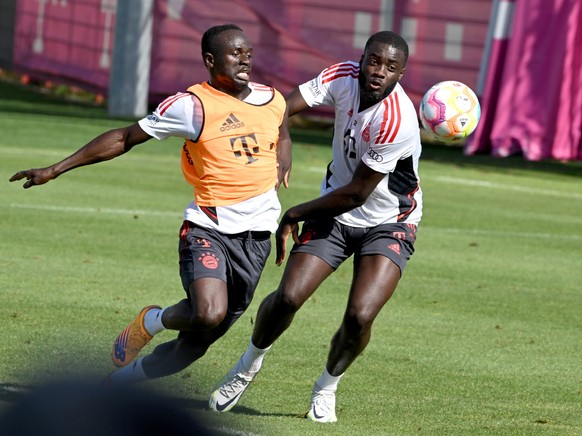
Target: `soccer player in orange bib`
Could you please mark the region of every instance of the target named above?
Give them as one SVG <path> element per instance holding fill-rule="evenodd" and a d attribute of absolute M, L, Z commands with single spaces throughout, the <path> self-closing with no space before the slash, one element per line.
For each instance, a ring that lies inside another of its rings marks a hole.
<path fill-rule="evenodd" d="M 288 135 L 285 113 L 286 105 L 282 95 L 272 87 L 251 82 L 253 47 L 243 32 L 237 25 L 226 24 L 207 29 L 201 41 L 202 57 L 209 74 L 209 80 L 165 99 L 152 114 L 129 126 L 103 133 L 62 161 L 45 168 L 24 170 L 15 174 L 9 181 L 25 179 L 24 188 L 43 184 L 74 168 L 112 159 L 153 138 L 161 140 L 174 136 L 186 139 L 182 149 L 181 165 L 185 180 L 194 187 L 194 199 L 184 210 L 184 221 L 179 233 L 179 254 L 180 274 L 186 297 L 174 305 L 163 308 L 154 304 L 143 308 L 138 315 L 116 338 L 112 352 L 113 363 L 120 368 L 108 376 L 112 383 L 131 383 L 164 376 L 179 372 L 204 355 L 208 348 L 224 334 L 249 306 L 271 248 L 270 235 L 276 230 L 281 208 L 276 191 L 282 182 L 286 187 L 291 164 L 291 143 Z M 157 346 L 151 354 L 136 359 L 143 347 L 158 333 L 165 329 L 178 331 L 177 338 Z"/>

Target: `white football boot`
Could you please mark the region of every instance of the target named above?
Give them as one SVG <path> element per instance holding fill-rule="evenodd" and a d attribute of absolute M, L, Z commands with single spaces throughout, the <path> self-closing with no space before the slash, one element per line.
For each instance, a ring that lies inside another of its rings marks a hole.
<path fill-rule="evenodd" d="M 335 392 L 320 389 L 318 385 L 315 384 L 312 392 L 310 408 L 309 412 L 306 414 L 306 418 L 314 422 L 325 423 L 332 423 L 337 421 L 335 410 L 335 402 L 336 404 Z"/>
<path fill-rule="evenodd" d="M 223 379 L 210 396 L 209 405 L 210 409 L 216 412 L 224 412 L 228 411 L 234 407 L 253 379 L 256 374 L 242 371 L 238 368 L 242 367 L 239 360 L 235 366 Z"/>

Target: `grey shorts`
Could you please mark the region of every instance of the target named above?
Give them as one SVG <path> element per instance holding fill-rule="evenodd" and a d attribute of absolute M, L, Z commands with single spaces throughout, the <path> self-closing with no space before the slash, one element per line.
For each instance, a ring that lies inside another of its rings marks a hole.
<path fill-rule="evenodd" d="M 402 275 L 407 262 L 414 252 L 414 243 L 416 239 L 417 226 L 412 224 L 396 223 L 384 224 L 369 228 L 361 228 L 351 227 L 340 223 L 335 220 L 328 220 L 318 221 L 308 221 L 303 224 L 301 233 L 299 237 L 300 243 L 293 246 L 292 253 L 307 253 L 319 257 L 336 270 L 345 260 L 353 254 L 356 263 L 361 256 L 370 255 L 383 255 L 389 259 L 398 266 Z"/>
<path fill-rule="evenodd" d="M 221 279 L 227 283 L 228 295 L 228 311 L 226 317 L 230 324 L 234 323 L 250 305 L 271 248 L 270 232 L 245 232 L 233 235 L 223 234 L 214 230 L 198 226 L 185 220 L 180 230 L 179 253 L 180 274 L 183 286 L 187 294 L 190 285 L 195 279 L 211 277 Z"/>

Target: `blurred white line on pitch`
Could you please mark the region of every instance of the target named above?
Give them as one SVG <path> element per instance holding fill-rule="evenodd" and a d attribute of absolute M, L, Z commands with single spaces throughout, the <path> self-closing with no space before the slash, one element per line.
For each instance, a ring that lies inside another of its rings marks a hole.
<path fill-rule="evenodd" d="M 181 213 L 160 211 L 144 210 L 131 210 L 125 209 L 103 208 L 81 207 L 61 206 L 39 205 L 13 204 L 9 207 L 17 208 L 55 211 L 64 212 L 91 213 L 95 214 L 102 213 L 108 214 L 129 215 L 154 216 L 180 217 Z"/>
<path fill-rule="evenodd" d="M 582 194 L 574 192 L 540 189 L 515 185 L 508 185 L 486 181 L 451 177 L 447 176 L 438 176 L 433 179 L 442 182 L 458 184 L 469 186 L 475 186 L 495 189 L 499 189 L 536 194 L 547 195 L 560 197 L 578 199 L 582 199 Z"/>

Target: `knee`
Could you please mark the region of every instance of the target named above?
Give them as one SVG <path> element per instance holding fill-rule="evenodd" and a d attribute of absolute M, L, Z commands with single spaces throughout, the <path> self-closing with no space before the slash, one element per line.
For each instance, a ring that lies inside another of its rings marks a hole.
<path fill-rule="evenodd" d="M 346 313 L 344 320 L 344 327 L 350 334 L 355 335 L 361 335 L 366 333 L 370 331 L 375 318 L 374 313 L 370 310 L 365 309 L 367 308 L 350 308 Z"/>
<path fill-rule="evenodd" d="M 224 319 L 226 315 L 226 308 L 223 309 L 212 305 L 206 306 L 205 306 L 193 308 L 193 309 L 188 319 L 189 330 L 196 331 L 204 331 L 216 328 Z"/>
<path fill-rule="evenodd" d="M 304 302 L 299 293 L 292 288 L 286 287 L 280 287 L 277 291 L 274 296 L 274 302 L 279 312 L 287 314 L 291 314 L 296 312 L 300 309 Z"/>

